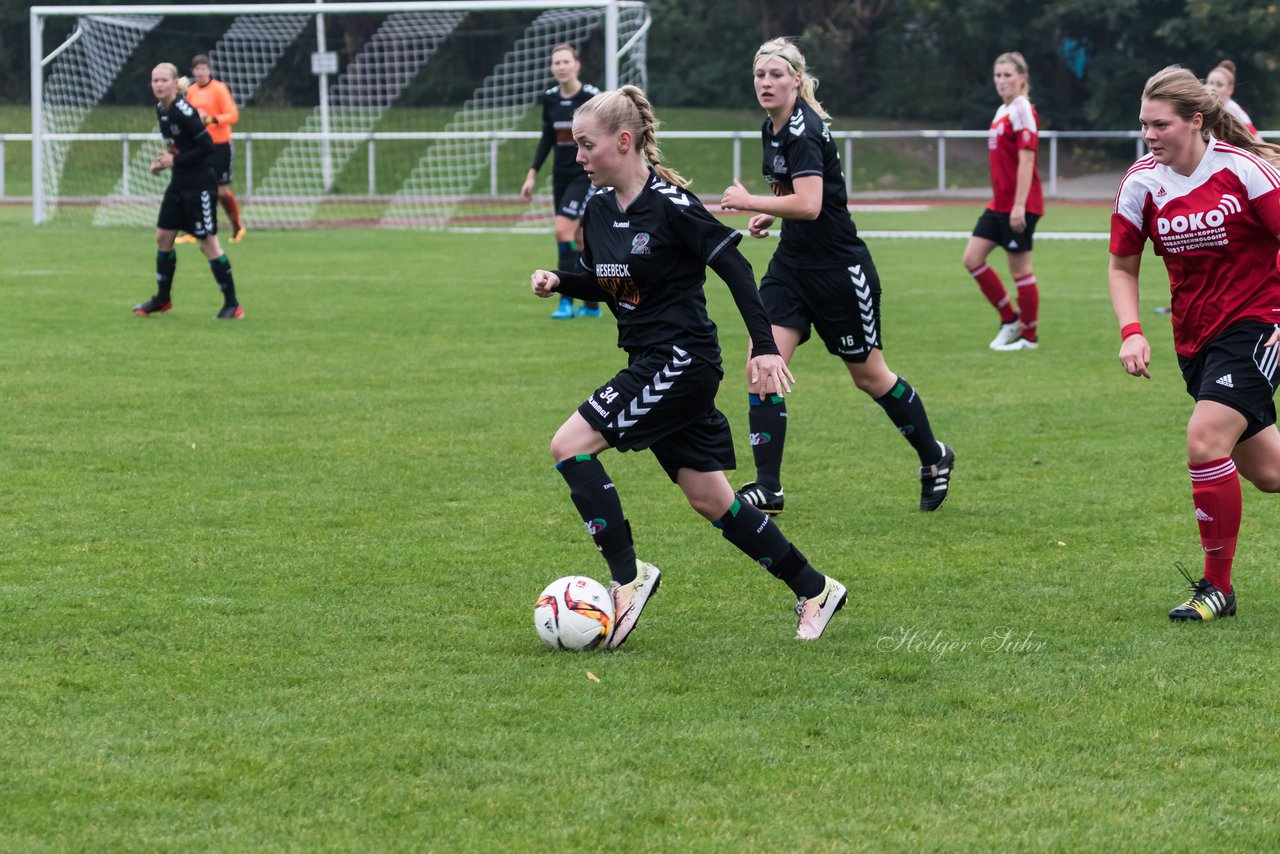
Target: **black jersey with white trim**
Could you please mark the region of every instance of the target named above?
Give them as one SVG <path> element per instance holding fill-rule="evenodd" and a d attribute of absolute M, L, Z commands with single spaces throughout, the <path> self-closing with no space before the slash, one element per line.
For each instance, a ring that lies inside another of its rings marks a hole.
<path fill-rule="evenodd" d="M 612 187 L 601 189 L 588 201 L 583 219 L 584 245 L 581 263 L 586 272 L 595 276 L 618 320 L 618 346 L 634 357 L 652 347 L 674 344 L 719 367 L 720 355 L 716 327 L 707 312 L 704 289 L 707 266 L 741 241 L 741 234 L 720 222 L 705 209 L 696 196 L 659 178 L 651 169 L 649 182 L 623 212 Z M 769 335 L 766 320 L 763 334 Z"/>
<path fill-rule="evenodd" d="M 796 108 L 786 125 L 775 134 L 770 131 L 771 121 L 766 117 L 762 130 L 763 151 L 762 172 L 775 196 L 792 195 L 795 178 L 817 175 L 822 178 L 822 205 L 817 220 L 783 219 L 779 246 L 775 255 L 780 261 L 799 269 L 835 269 L 859 259 L 866 250 L 847 209 L 847 195 L 837 147 L 821 117 L 802 99 L 797 99 Z"/>
<path fill-rule="evenodd" d="M 599 93 L 599 89 L 591 84 L 583 84 L 577 93 L 567 99 L 562 95 L 558 86 L 553 86 L 544 92 L 542 98 L 542 134 L 531 165 L 535 171 L 540 169 L 550 151 L 554 148 L 555 154 L 553 162 L 554 174 L 566 180 L 583 173 L 582 167 L 576 163 L 577 147 L 572 135 L 572 120 L 577 108 Z"/>
<path fill-rule="evenodd" d="M 216 183 L 217 177 L 210 159 L 215 151 L 212 139 L 197 112 L 181 95 L 167 108 L 157 102 L 156 109 L 161 135 L 178 151 L 174 156 L 171 174 L 171 185 L 179 188 L 194 189 Z"/>

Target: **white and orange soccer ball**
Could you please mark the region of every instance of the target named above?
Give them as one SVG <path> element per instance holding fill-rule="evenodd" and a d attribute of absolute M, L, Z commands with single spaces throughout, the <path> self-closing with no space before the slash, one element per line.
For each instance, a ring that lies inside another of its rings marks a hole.
<path fill-rule="evenodd" d="M 614 626 L 614 608 L 612 599 L 607 589 L 594 579 L 582 576 L 567 576 L 558 579 L 546 587 L 539 596 L 534 613 L 535 626 L 540 638 L 552 649 L 573 651 L 594 649 L 605 645 Z"/>

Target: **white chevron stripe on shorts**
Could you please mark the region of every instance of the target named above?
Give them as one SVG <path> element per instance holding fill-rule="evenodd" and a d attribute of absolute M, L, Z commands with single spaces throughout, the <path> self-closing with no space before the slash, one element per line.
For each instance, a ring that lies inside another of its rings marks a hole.
<path fill-rule="evenodd" d="M 873 296 L 871 288 L 866 284 L 867 276 L 861 269 L 861 265 L 847 267 L 853 284 L 860 311 L 862 326 L 868 346 L 875 346 L 877 342 Z"/>
<path fill-rule="evenodd" d="M 641 416 L 649 413 L 654 405 L 662 400 L 664 392 L 672 387 L 675 381 L 693 361 L 689 354 L 677 346 L 673 346 L 673 357 L 669 363 L 656 372 L 649 384 L 642 388 L 639 395 L 630 401 L 624 409 L 618 412 L 613 421 L 606 426 L 619 430 L 622 436 L 624 429 L 635 425 Z"/>

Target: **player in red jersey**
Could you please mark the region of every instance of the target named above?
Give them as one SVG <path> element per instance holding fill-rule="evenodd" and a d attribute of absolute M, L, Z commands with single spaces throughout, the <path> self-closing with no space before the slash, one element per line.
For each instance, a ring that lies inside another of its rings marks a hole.
<path fill-rule="evenodd" d="M 1236 66 L 1231 60 L 1223 60 L 1207 76 L 1206 82 L 1217 93 L 1227 112 L 1243 125 L 1253 135 L 1257 138 L 1257 129 L 1246 111 L 1233 99 L 1236 77 Z"/>
<path fill-rule="evenodd" d="M 1121 181 L 1111 222 L 1109 290 L 1122 338 L 1119 359 L 1128 374 L 1149 378 L 1150 347 L 1138 321 L 1140 261 L 1148 238 L 1165 261 L 1169 277 L 1175 350 L 1188 392 L 1196 401 L 1186 431 L 1193 501 L 1205 558 L 1203 579 L 1192 581 L 1192 597 L 1168 613 L 1171 620 L 1209 620 L 1237 613 L 1231 570 L 1241 518 L 1241 474 L 1263 492 L 1280 492 L 1280 439 L 1273 400 L 1280 335 L 1280 274 L 1275 263 L 1280 227 L 1280 148 L 1258 141 L 1224 109 L 1223 102 L 1188 70 L 1172 65 L 1149 78 L 1143 91 L 1140 122 L 1150 153 L 1136 161 Z"/>
<path fill-rule="evenodd" d="M 1027 64 L 1019 52 L 1007 52 L 996 58 L 993 71 L 995 87 L 1003 102 L 989 127 L 988 142 L 993 198 L 976 225 L 964 251 L 963 262 L 985 296 L 1000 314 L 1001 326 L 989 348 L 1006 351 L 1038 348 L 1039 291 L 1032 266 L 1032 241 L 1037 222 L 1044 212 L 1043 194 L 1036 166 L 1038 146 L 1038 116 L 1027 96 L 1030 89 Z M 988 255 L 999 246 L 1006 250 L 1010 274 L 1018 290 L 1016 309 L 1000 278 L 987 262 Z"/>

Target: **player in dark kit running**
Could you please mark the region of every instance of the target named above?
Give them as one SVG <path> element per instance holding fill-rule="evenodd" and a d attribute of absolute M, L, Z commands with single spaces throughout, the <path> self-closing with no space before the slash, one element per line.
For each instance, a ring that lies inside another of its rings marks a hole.
<path fill-rule="evenodd" d="M 790 390 L 791 375 L 777 351 L 749 264 L 736 247 L 741 235 L 710 216 L 679 175 L 661 165 L 652 108 L 640 89 L 629 86 L 601 94 L 579 109 L 573 124 L 579 159 L 599 191 L 586 205 L 584 253 L 577 271 L 534 271 L 530 284 L 540 298 L 556 293 L 604 301 L 618 320 L 618 346 L 628 353 L 628 367 L 598 388 L 557 431 L 549 447 L 573 501 L 611 572 L 616 619 L 609 647 L 622 645 L 659 583 L 659 569 L 636 558 L 631 532 L 615 487 L 596 455 L 605 450 L 651 450 L 693 507 L 738 548 L 789 586 L 797 597 L 797 639 L 817 639 L 847 598 L 845 586 L 816 571 L 764 513 L 736 498 L 723 470 L 736 466 L 729 423 L 714 402 L 723 373 L 716 328 L 707 313 L 704 289 L 708 265 L 726 282 L 756 347 L 748 368 L 759 387 L 779 396 Z"/>
<path fill-rule="evenodd" d="M 214 144 L 197 112 L 180 95 L 176 65 L 164 62 L 153 69 L 151 81 L 152 91 L 157 100 L 156 110 L 161 132 L 170 145 L 151 165 L 152 174 L 172 168 L 170 183 L 164 194 L 157 221 L 157 294 L 132 310 L 141 317 L 172 309 L 170 293 L 177 261 L 174 245 L 177 232 L 182 230 L 196 237 L 223 295 L 224 303 L 216 319 L 239 319 L 245 313 L 237 300 L 230 262 L 222 251 L 217 236 L 217 177 L 210 163 L 214 150 Z"/>
<path fill-rule="evenodd" d="M 582 240 L 580 222 L 592 184 L 576 160 L 577 150 L 572 138 L 572 122 L 575 110 L 599 92 L 597 88 L 579 81 L 580 63 L 576 48 L 564 42 L 553 48 L 550 71 L 558 83 L 542 95 L 542 134 L 520 195 L 526 201 L 531 201 L 537 173 L 548 155 L 553 151 L 553 192 L 558 260 L 559 269 L 575 269 Z M 555 319 L 571 319 L 575 314 L 572 298 L 565 296 L 551 316 Z M 597 302 L 587 300 L 576 316 L 599 317 L 601 312 Z"/>
<path fill-rule="evenodd" d="M 724 191 L 721 204 L 724 209 L 759 212 L 750 221 L 749 234 L 763 238 L 776 218 L 783 218 L 780 242 L 759 288 L 781 354 L 787 361 L 815 327 L 830 353 L 842 359 L 856 387 L 877 402 L 919 456 L 921 488 L 920 510 L 935 511 L 948 496 L 955 451 L 935 439 L 922 401 L 910 383 L 887 367 L 882 350 L 880 315 L 880 282 L 872 259 L 850 216 L 837 148 L 823 120 L 829 119 L 814 96 L 817 81 L 806 73 L 804 57 L 792 42 L 776 38 L 759 47 L 754 62 L 756 95 L 768 115 L 763 125 L 763 172 L 774 193 L 770 196 L 751 195 L 738 179 Z M 749 420 L 757 477 L 737 491 L 739 497 L 769 513 L 782 512 L 784 497 L 780 476 L 787 423 L 785 400 L 750 381 Z"/>

